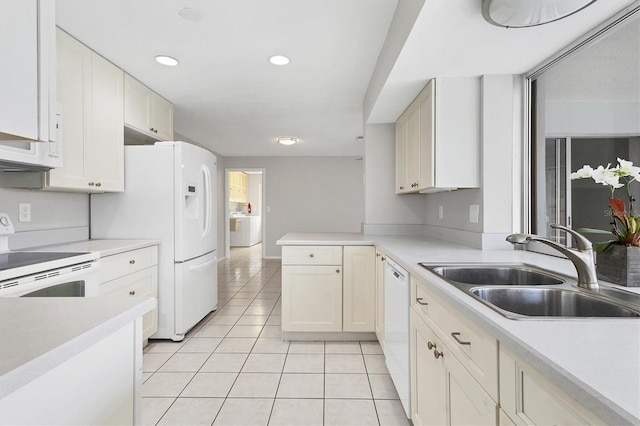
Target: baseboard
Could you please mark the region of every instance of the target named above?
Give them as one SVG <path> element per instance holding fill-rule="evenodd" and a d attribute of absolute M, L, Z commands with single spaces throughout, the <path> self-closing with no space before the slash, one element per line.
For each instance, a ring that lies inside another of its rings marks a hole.
<path fill-rule="evenodd" d="M 375 332 L 283 332 L 283 340 L 288 341 L 378 341 Z"/>

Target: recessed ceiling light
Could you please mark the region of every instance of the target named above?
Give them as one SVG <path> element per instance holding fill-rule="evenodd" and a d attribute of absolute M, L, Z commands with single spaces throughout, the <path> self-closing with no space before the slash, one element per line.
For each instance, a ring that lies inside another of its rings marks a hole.
<path fill-rule="evenodd" d="M 169 56 L 163 55 L 157 55 L 155 58 L 158 63 L 168 66 L 175 66 L 179 64 L 179 61 L 175 58 Z"/>
<path fill-rule="evenodd" d="M 298 139 L 294 137 L 279 137 L 275 140 L 279 143 L 283 145 L 292 145 L 298 142 Z"/>
<path fill-rule="evenodd" d="M 178 12 L 179 15 L 185 19 L 191 21 L 198 21 L 202 19 L 202 14 L 199 10 L 192 8 L 185 7 Z"/>
<path fill-rule="evenodd" d="M 272 56 L 269 58 L 269 62 L 275 65 L 287 65 L 290 61 L 288 57 L 280 55 L 274 55 L 276 56 Z"/>

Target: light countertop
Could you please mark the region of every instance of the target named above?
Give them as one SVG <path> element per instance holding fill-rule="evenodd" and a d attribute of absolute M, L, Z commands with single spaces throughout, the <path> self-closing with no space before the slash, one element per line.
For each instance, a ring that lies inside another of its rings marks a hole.
<path fill-rule="evenodd" d="M 160 244 L 160 240 L 135 240 L 113 239 L 93 239 L 68 243 L 35 247 L 28 250 L 31 251 L 49 251 L 72 252 L 87 252 L 98 253 L 100 258 L 124 252 Z"/>
<path fill-rule="evenodd" d="M 150 297 L 89 297 L 79 298 L 0 298 L 0 399 L 44 374 L 129 323 L 155 308 L 156 300 Z"/>
<path fill-rule="evenodd" d="M 439 240 L 422 238 L 333 233 L 322 234 L 289 233 L 279 240 L 278 245 L 342 245 L 375 244 L 378 249 L 436 292 L 477 324 L 554 383 L 609 424 L 640 424 L 640 319 L 623 318 L 585 319 L 549 319 L 509 320 L 420 266 L 418 262 L 518 262 L 532 264 L 576 279 L 576 273 L 572 263 L 566 259 L 518 250 L 479 250 Z M 638 293 L 640 288 L 620 288 Z"/>

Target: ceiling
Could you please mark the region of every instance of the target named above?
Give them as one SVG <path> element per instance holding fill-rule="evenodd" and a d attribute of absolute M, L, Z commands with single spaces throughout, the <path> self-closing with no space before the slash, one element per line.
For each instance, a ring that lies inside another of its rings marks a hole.
<path fill-rule="evenodd" d="M 601 0 L 569 18 L 539 27 L 524 29 L 505 29 L 486 24 L 481 15 L 481 0 L 426 0 L 422 8 L 414 8 L 417 17 L 405 41 L 384 44 L 388 34 L 395 34 L 393 26 L 411 25 L 415 19 L 392 20 L 399 0 L 57 0 L 57 21 L 59 26 L 175 104 L 175 132 L 224 156 L 358 156 L 364 154 L 364 143 L 357 137 L 363 135 L 363 113 L 369 123 L 393 123 L 430 78 L 525 73 L 600 23 L 630 4 L 634 0 Z M 163 67 L 153 60 L 158 53 L 177 57 L 182 62 L 176 67 Z M 177 13 L 184 7 L 197 9 L 203 16 L 198 22 L 184 19 Z M 273 66 L 266 60 L 273 54 L 287 55 L 292 60 L 288 66 Z M 276 136 L 297 136 L 301 141 L 287 148 L 275 143 Z M 401 47 L 391 55 L 383 55 L 391 64 L 375 64 L 382 51 L 395 45 Z M 385 70 L 379 87 L 368 87 L 373 74 Z M 400 5 L 424 0 L 400 0 Z M 371 102 L 363 108 L 365 93 Z"/>
<path fill-rule="evenodd" d="M 362 100 L 395 10 L 397 0 L 109 0 L 56 0 L 57 25 L 174 103 L 176 132 L 225 156 L 358 156 L 364 153 L 363 142 L 355 139 L 363 134 Z M 159 54 L 174 56 L 182 62 L 176 67 L 162 67 L 153 58 Z M 185 19 L 178 14 L 185 6 L 201 12 L 202 18 L 196 22 Z M 277 136 L 296 136 L 301 141 L 296 145 L 287 147 L 274 143 Z M 291 61 L 288 66 L 274 66 L 267 61 L 271 55 L 287 55 Z"/>

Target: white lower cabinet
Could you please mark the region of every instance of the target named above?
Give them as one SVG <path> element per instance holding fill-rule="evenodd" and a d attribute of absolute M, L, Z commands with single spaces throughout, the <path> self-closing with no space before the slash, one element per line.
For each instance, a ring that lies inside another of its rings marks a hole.
<path fill-rule="evenodd" d="M 520 359 L 510 351 L 503 347 L 500 351 L 500 386 L 501 390 L 500 403 L 504 414 L 501 413 L 501 418 L 506 416 L 511 424 L 522 425 L 596 425 L 605 423 L 586 408 L 543 376 L 532 367 Z"/>
<path fill-rule="evenodd" d="M 373 246 L 283 246 L 282 266 L 282 332 L 373 332 L 375 327 L 375 250 Z"/>
<path fill-rule="evenodd" d="M 123 297 L 140 296 L 158 297 L 158 289 L 157 245 L 145 248 L 129 251 L 101 258 L 101 275 L 100 296 L 119 296 Z M 158 330 L 158 309 L 157 307 L 143 316 L 143 324 L 142 339 L 146 340 Z"/>
<path fill-rule="evenodd" d="M 375 332 L 376 283 L 375 276 L 375 250 L 373 246 L 344 246 L 343 251 L 343 331 L 354 332 Z"/>
<path fill-rule="evenodd" d="M 478 328 L 431 292 L 427 285 L 411 277 L 410 337 L 411 389 L 411 414 L 414 425 L 496 425 L 498 412 L 498 344 L 496 340 Z"/>
<path fill-rule="evenodd" d="M 411 355 L 412 379 L 411 383 L 412 395 L 412 420 L 414 425 L 497 425 L 497 404 L 460 363 L 449 349 L 412 309 L 411 314 Z"/>

